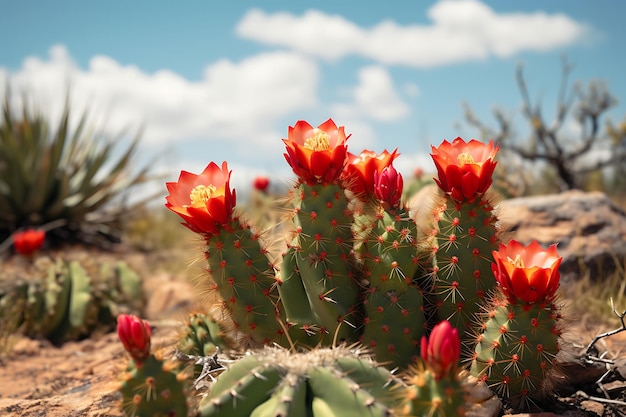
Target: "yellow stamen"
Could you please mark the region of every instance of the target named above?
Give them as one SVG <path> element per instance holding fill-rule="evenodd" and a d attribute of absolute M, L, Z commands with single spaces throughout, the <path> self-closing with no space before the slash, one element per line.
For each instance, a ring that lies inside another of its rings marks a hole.
<path fill-rule="evenodd" d="M 460 164 L 475 164 L 475 160 L 469 152 L 463 152 L 458 155 L 457 158 Z"/>
<path fill-rule="evenodd" d="M 330 149 L 330 136 L 325 132 L 315 128 L 315 136 L 306 139 L 304 143 L 304 147 L 310 150 L 315 151 L 322 151 Z"/>
<path fill-rule="evenodd" d="M 521 255 L 517 254 L 514 260 L 509 257 L 507 257 L 508 262 L 512 263 L 516 268 L 525 268 L 525 265 L 523 260 L 521 257 Z"/>
<path fill-rule="evenodd" d="M 204 185 L 198 185 L 191 191 L 190 196 L 191 205 L 194 206 L 194 205 L 206 203 L 209 199 L 213 197 L 217 189 L 216 187 L 210 184 L 206 186 Z"/>

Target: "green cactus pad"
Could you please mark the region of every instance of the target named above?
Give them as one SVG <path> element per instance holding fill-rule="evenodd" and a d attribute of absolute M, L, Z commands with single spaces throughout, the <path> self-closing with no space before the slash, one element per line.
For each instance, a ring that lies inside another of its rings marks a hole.
<path fill-rule="evenodd" d="M 471 366 L 471 373 L 484 381 L 502 398 L 507 400 L 515 407 L 527 408 L 533 400 L 542 396 L 559 349 L 558 309 L 552 304 L 529 304 L 525 303 L 509 304 L 503 301 L 490 314 L 476 348 L 475 357 Z"/>
<path fill-rule="evenodd" d="M 437 300 L 438 316 L 439 320 L 447 320 L 458 329 L 463 347 L 462 355 L 467 358 L 472 355 L 474 336 L 472 328 L 476 322 L 476 317 L 483 309 L 497 285 L 491 267 L 493 261 L 491 253 L 497 249 L 498 240 L 496 225 L 497 219 L 493 211 L 493 206 L 488 195 L 471 203 L 465 202 L 461 203 L 446 195 L 443 209 L 437 211 L 436 222 L 437 233 L 434 263 L 436 274 L 434 289 Z"/>
<path fill-rule="evenodd" d="M 361 342 L 372 350 L 377 360 L 391 369 L 398 367 L 405 368 L 419 355 L 419 342 L 424 334 L 424 313 L 422 309 L 422 296 L 418 287 L 408 287 L 400 294 L 393 291 L 384 292 L 378 291 L 374 288 L 370 288 L 365 300 L 366 317 L 364 321 L 364 331 Z"/>
<path fill-rule="evenodd" d="M 113 264 L 106 261 L 102 262 L 95 268 L 96 260 L 74 255 L 65 260 L 42 257 L 38 259 L 23 272 L 29 279 L 13 279 L 0 273 L 0 281 L 3 285 L 0 289 L 0 321 L 5 322 L 4 314 L 11 314 L 13 321 L 20 326 L 26 335 L 33 337 L 44 337 L 57 344 L 69 340 L 83 338 L 95 330 L 109 330 L 114 328 L 115 318 L 119 312 L 139 313 L 144 301 L 139 276 L 124 263 L 120 262 Z M 108 274 L 107 270 L 112 272 L 126 270 L 122 273 Z M 6 303 L 11 299 L 11 307 Z"/>
<path fill-rule="evenodd" d="M 353 240 L 351 228 L 352 217 L 348 207 L 348 201 L 341 187 L 335 184 L 322 184 L 314 185 L 300 184 L 296 191 L 294 223 L 294 239 L 285 257 L 281 271 L 281 280 L 284 284 L 279 288 L 288 322 L 297 328 L 305 327 L 308 332 L 312 334 L 319 332 L 324 345 L 329 345 L 337 341 L 355 341 L 358 336 L 357 324 L 358 316 L 359 286 L 355 277 L 357 273 L 355 260 L 352 250 Z M 295 295 L 294 299 L 290 299 L 290 294 Z"/>
<path fill-rule="evenodd" d="M 407 388 L 405 392 L 406 397 L 399 414 L 414 417 L 451 417 L 464 416 L 466 411 L 465 396 L 459 375 L 448 375 L 438 380 L 434 378 L 431 372 L 422 368 L 415 367 L 410 370 L 407 380 Z"/>
<path fill-rule="evenodd" d="M 207 241 L 206 255 L 209 266 L 209 285 L 216 287 L 223 301 L 223 306 L 231 315 L 236 329 L 248 338 L 248 344 L 267 344 L 279 340 L 284 332 L 277 318 L 280 314 L 277 308 L 278 296 L 275 272 L 257 235 L 253 232 L 249 226 L 238 218 L 234 218 L 229 226 L 222 229 L 220 233 L 211 236 Z"/>
<path fill-rule="evenodd" d="M 138 364 L 131 360 L 119 390 L 122 395 L 122 408 L 126 417 L 187 417 L 188 409 L 185 386 L 186 382 L 182 375 L 177 373 L 161 360 L 157 359 L 154 355 L 150 355 L 147 359 Z"/>

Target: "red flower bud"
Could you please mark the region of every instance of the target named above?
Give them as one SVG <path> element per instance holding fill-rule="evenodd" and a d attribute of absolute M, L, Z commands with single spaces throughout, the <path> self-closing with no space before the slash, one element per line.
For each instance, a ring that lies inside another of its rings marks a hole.
<path fill-rule="evenodd" d="M 126 350 L 136 362 L 140 363 L 150 355 L 151 335 L 151 330 L 148 323 L 133 315 L 120 314 L 117 319 L 117 329 L 119 337 Z"/>
<path fill-rule="evenodd" d="M 15 250 L 18 254 L 25 255 L 30 255 L 39 250 L 42 246 L 44 242 L 45 238 L 45 231 L 33 229 L 30 228 L 25 231 L 20 232 L 16 232 L 13 236 L 13 243 Z"/>
<path fill-rule="evenodd" d="M 374 187 L 374 193 L 376 198 L 380 201 L 388 204 L 390 208 L 399 208 L 403 189 L 403 180 L 402 175 L 398 173 L 392 165 L 390 165 L 383 169 L 381 173 L 375 172 L 374 175 L 375 182 Z"/>
<path fill-rule="evenodd" d="M 254 188 L 259 191 L 264 192 L 266 191 L 269 185 L 269 178 L 265 176 L 258 176 L 254 178 L 253 184 Z"/>
<path fill-rule="evenodd" d="M 458 330 L 451 325 L 447 320 L 443 320 L 434 327 L 428 340 L 423 336 L 421 342 L 421 355 L 423 360 L 428 368 L 433 374 L 436 380 L 443 378 L 457 367 L 460 355 L 460 340 L 458 334 Z"/>
<path fill-rule="evenodd" d="M 360 199 L 367 202 L 374 195 L 375 179 L 375 173 L 380 174 L 384 168 L 390 166 L 394 159 L 399 156 L 397 149 L 390 153 L 386 150 L 379 154 L 369 150 L 362 151 L 360 155 L 354 155 L 348 152 L 349 161 L 344 170 L 341 177 L 346 187 Z"/>

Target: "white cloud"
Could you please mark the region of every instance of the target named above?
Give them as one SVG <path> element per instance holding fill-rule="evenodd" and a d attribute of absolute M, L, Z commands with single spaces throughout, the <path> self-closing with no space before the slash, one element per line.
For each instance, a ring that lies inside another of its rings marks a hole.
<path fill-rule="evenodd" d="M 424 68 L 486 58 L 490 56 L 507 57 L 523 51 L 545 51 L 582 41 L 589 31 L 588 27 L 563 14 L 549 14 L 540 11 L 531 13 L 497 13 L 488 6 L 477 0 L 443 0 L 434 4 L 427 13 L 432 25 L 400 25 L 392 21 L 386 20 L 371 28 L 363 28 L 343 17 L 309 9 L 302 17 L 283 12 L 270 14 L 258 9 L 250 10 L 237 25 L 236 30 L 239 36 L 267 44 L 282 46 L 326 59 L 336 59 L 350 55 L 362 56 L 384 64 Z"/>
<path fill-rule="evenodd" d="M 360 70 L 358 76 L 360 84 L 355 89 L 354 94 L 358 108 L 367 116 L 380 121 L 391 121 L 399 119 L 405 116 L 409 113 L 409 108 L 401 99 L 395 89 L 392 78 L 384 68 L 377 66 L 370 66 Z"/>
<path fill-rule="evenodd" d="M 391 76 L 385 68 L 378 66 L 368 66 L 358 71 L 358 85 L 347 91 L 347 95 L 353 100 L 348 103 L 336 103 L 331 106 L 331 111 L 338 119 L 343 121 L 350 120 L 351 129 L 356 124 L 362 127 L 357 128 L 365 139 L 365 143 L 372 143 L 374 134 L 370 128 L 366 127 L 366 120 L 389 122 L 398 120 L 409 114 L 410 108 L 401 98 L 394 85 Z"/>
<path fill-rule="evenodd" d="M 230 146 L 243 150 L 265 153 L 280 148 L 282 134 L 273 131 L 278 119 L 316 106 L 319 73 L 315 61 L 298 54 L 286 52 L 274 52 L 256 55 L 236 62 L 223 59 L 207 66 L 201 81 L 190 81 L 168 70 L 162 70 L 151 74 L 131 65 L 124 66 L 107 56 L 96 56 L 91 59 L 87 69 L 80 68 L 72 59 L 64 46 L 53 46 L 48 60 L 32 57 L 26 58 L 22 68 L 12 73 L 0 68 L 0 94 L 4 88 L 5 80 L 9 79 L 15 101 L 19 103 L 22 93 L 34 94 L 33 102 L 55 115 L 61 112 L 67 86 L 71 84 L 71 104 L 77 110 L 90 107 L 94 115 L 109 115 L 99 122 L 106 123 L 107 130 L 117 131 L 128 126 L 136 128 L 145 124 L 144 143 L 161 144 L 194 138 L 210 141 L 232 139 Z M 267 146 L 268 141 L 276 142 L 276 147 Z"/>

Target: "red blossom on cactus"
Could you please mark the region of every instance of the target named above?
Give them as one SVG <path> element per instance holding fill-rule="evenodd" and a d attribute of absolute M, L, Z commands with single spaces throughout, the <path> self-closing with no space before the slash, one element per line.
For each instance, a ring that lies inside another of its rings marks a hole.
<path fill-rule="evenodd" d="M 221 168 L 212 161 L 199 176 L 182 170 L 178 182 L 171 182 L 165 183 L 170 194 L 167 198 L 166 207 L 179 215 L 185 222 L 185 226 L 197 233 L 212 235 L 219 233 L 223 226 L 229 223 L 232 217 L 233 208 L 236 204 L 236 191 L 230 189 L 230 177 L 231 171 L 228 171 L 227 162 L 223 162 Z"/>
<path fill-rule="evenodd" d="M 544 250 L 536 240 L 525 246 L 512 239 L 507 245 L 500 244 L 499 251 L 492 251 L 495 261 L 492 265 L 492 269 L 500 287 L 511 303 L 520 300 L 529 303 L 548 301 L 552 300 L 559 285 L 560 276 L 559 269 L 562 259 L 557 253 L 556 244 Z"/>
<path fill-rule="evenodd" d="M 345 143 L 347 139 L 343 126 L 337 127 L 333 119 L 329 119 L 315 129 L 305 121 L 299 120 L 294 127 L 289 126 L 288 139 L 283 139 L 287 152 L 284 156 L 301 183 L 312 185 L 320 183 L 329 183 L 338 179 L 342 172 L 347 161 L 347 147 Z"/>
<path fill-rule="evenodd" d="M 255 176 L 253 183 L 253 187 L 257 190 L 263 192 L 265 192 L 269 186 L 269 178 L 266 176 L 257 176 L 256 178 Z"/>
<path fill-rule="evenodd" d="M 125 349 L 135 361 L 140 362 L 148 358 L 150 354 L 151 336 L 151 329 L 148 323 L 134 315 L 120 314 L 117 319 L 117 327 L 118 335 Z"/>
<path fill-rule="evenodd" d="M 380 174 L 377 172 L 374 173 L 374 192 L 376 199 L 384 203 L 388 204 L 390 208 L 399 208 L 401 200 L 403 188 L 403 179 L 401 174 L 397 172 L 395 168 L 391 165 L 382 170 Z"/>
<path fill-rule="evenodd" d="M 347 188 L 357 196 L 363 200 L 371 198 L 374 194 L 374 189 L 375 173 L 379 174 L 395 160 L 399 155 L 396 148 L 391 154 L 386 150 L 379 154 L 369 150 L 364 150 L 358 155 L 348 153 L 348 162 L 341 176 Z"/>
<path fill-rule="evenodd" d="M 433 374 L 436 380 L 443 378 L 457 367 L 461 351 L 460 340 L 457 329 L 453 327 L 446 319 L 435 325 L 428 339 L 424 335 L 421 340 L 421 357 L 428 368 Z"/>
<path fill-rule="evenodd" d="M 39 250 L 43 245 L 45 238 L 45 231 L 42 230 L 30 228 L 24 231 L 14 233 L 12 237 L 15 250 L 18 254 L 28 256 Z"/>
<path fill-rule="evenodd" d="M 494 159 L 499 147 L 494 145 L 492 140 L 488 145 L 473 139 L 466 143 L 462 138 L 458 137 L 451 143 L 445 139 L 439 147 L 432 146 L 432 157 L 438 172 L 438 176 L 435 181 L 443 191 L 449 193 L 456 201 L 472 201 L 487 190 L 492 182 L 492 176 L 497 163 Z"/>

